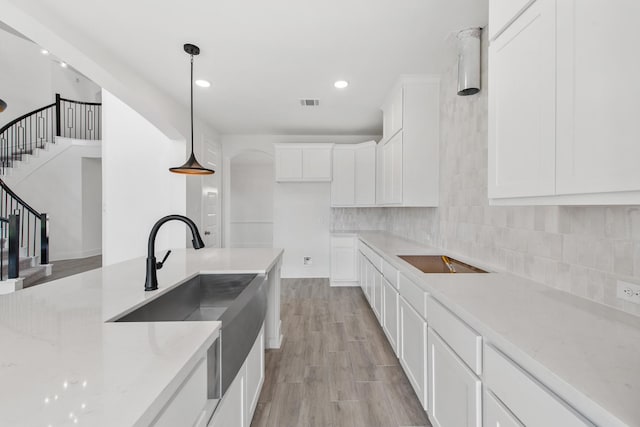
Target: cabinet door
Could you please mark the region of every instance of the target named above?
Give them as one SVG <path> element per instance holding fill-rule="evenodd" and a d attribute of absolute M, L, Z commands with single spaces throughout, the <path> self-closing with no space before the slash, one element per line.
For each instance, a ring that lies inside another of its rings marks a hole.
<path fill-rule="evenodd" d="M 403 199 L 403 133 L 401 132 L 395 135 L 389 143 L 391 147 L 391 189 L 389 197 L 389 202 L 395 204 L 402 203 Z"/>
<path fill-rule="evenodd" d="M 490 198 L 500 198 L 553 195 L 555 191 L 555 153 L 556 131 L 555 127 L 556 101 L 556 41 L 555 36 L 556 14 L 555 10 L 556 0 L 537 0 L 489 46 L 489 56 L 489 160 L 488 167 L 489 177 L 488 190 Z"/>
<path fill-rule="evenodd" d="M 302 170 L 303 180 L 308 181 L 331 181 L 332 175 L 331 161 L 332 159 L 332 149 L 330 145 L 326 147 L 322 147 L 304 148 L 302 156 Z"/>
<path fill-rule="evenodd" d="M 214 427 L 247 427 L 245 407 L 245 370 L 241 369 L 232 383 L 225 393 L 224 397 L 215 411 L 209 426 Z"/>
<path fill-rule="evenodd" d="M 302 179 L 302 148 L 292 148 L 277 146 L 275 149 L 275 157 L 276 179 L 278 181 L 293 181 Z"/>
<path fill-rule="evenodd" d="M 399 353 L 400 362 L 412 386 L 425 410 L 427 406 L 427 381 L 428 377 L 427 364 L 427 325 L 424 319 L 401 297 L 399 299 L 399 332 L 400 336 L 399 341 L 400 346 Z"/>
<path fill-rule="evenodd" d="M 640 87 L 634 81 L 640 73 L 640 59 L 636 53 L 638 49 L 637 23 L 640 18 L 640 2 L 633 0 L 593 0 L 589 1 L 558 1 L 558 24 L 557 28 L 558 60 L 557 89 L 558 93 L 557 177 L 557 194 L 572 194 L 635 191 L 640 190 L 640 168 L 637 163 L 640 158 L 640 128 L 637 121 L 640 116 Z"/>
<path fill-rule="evenodd" d="M 356 149 L 355 154 L 355 205 L 374 205 L 376 200 L 376 147 L 374 144 Z M 335 181 L 335 169 L 334 171 L 334 183 Z"/>
<path fill-rule="evenodd" d="M 390 100 L 391 103 L 390 108 L 390 116 L 391 114 L 390 123 L 390 131 L 387 136 L 392 136 L 402 129 L 403 125 L 403 88 L 399 87 L 394 91 Z"/>
<path fill-rule="evenodd" d="M 383 283 L 383 327 L 390 344 L 396 354 L 398 354 L 398 315 L 399 295 L 396 289 L 383 277 L 382 281 Z"/>
<path fill-rule="evenodd" d="M 382 275 L 374 266 L 373 271 L 373 310 L 381 325 L 383 323 L 382 310 Z"/>
<path fill-rule="evenodd" d="M 433 330 L 429 328 L 428 337 L 429 378 L 429 401 L 428 410 L 435 427 L 447 427 L 451 426 L 468 427 L 481 427 L 482 423 L 481 412 L 481 382 L 471 371 Z"/>
<path fill-rule="evenodd" d="M 483 427 L 524 427 L 511 413 L 491 392 L 486 391 L 483 395 Z"/>
<path fill-rule="evenodd" d="M 344 148 L 340 147 L 333 150 L 333 177 L 331 185 L 331 202 L 332 206 L 353 206 L 356 202 L 356 154 L 358 150 L 351 148 Z"/>
<path fill-rule="evenodd" d="M 355 246 L 355 237 L 332 237 L 331 242 L 331 281 L 347 281 L 352 282 L 357 280 L 357 252 Z"/>
<path fill-rule="evenodd" d="M 264 367 L 265 355 L 264 332 L 264 324 L 253 346 L 248 355 L 245 363 L 246 367 L 246 393 L 245 400 L 247 404 L 245 418 L 248 424 L 250 424 L 257 405 L 264 380 Z"/>
<path fill-rule="evenodd" d="M 373 300 L 373 294 L 372 290 L 373 286 L 373 281 L 375 268 L 374 267 L 369 260 L 365 258 L 365 271 L 366 275 L 365 280 L 365 295 L 371 307 L 374 307 Z"/>
<path fill-rule="evenodd" d="M 514 19 L 530 4 L 535 0 L 490 0 L 489 5 L 489 37 L 492 40 Z"/>
<path fill-rule="evenodd" d="M 366 266 L 366 259 L 362 252 L 358 252 L 359 262 L 359 283 L 363 293 L 365 293 L 366 283 L 366 273 L 367 275 Z"/>

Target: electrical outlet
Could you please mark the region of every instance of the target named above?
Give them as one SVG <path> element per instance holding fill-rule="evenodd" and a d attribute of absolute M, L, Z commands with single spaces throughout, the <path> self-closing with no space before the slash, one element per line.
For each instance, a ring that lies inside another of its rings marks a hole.
<path fill-rule="evenodd" d="M 303 264 L 306 265 L 312 265 L 312 258 L 308 256 L 304 256 L 306 257 L 303 257 Z"/>
<path fill-rule="evenodd" d="M 618 280 L 617 283 L 617 297 L 621 299 L 635 303 L 640 304 L 640 285 Z"/>

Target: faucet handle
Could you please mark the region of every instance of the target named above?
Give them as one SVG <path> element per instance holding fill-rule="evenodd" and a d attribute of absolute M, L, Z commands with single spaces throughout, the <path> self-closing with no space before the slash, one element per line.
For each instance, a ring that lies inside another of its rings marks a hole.
<path fill-rule="evenodd" d="M 169 250 L 165 255 L 162 260 L 162 261 L 156 263 L 156 269 L 160 269 L 162 268 L 164 263 L 167 259 L 171 253 L 171 250 Z"/>

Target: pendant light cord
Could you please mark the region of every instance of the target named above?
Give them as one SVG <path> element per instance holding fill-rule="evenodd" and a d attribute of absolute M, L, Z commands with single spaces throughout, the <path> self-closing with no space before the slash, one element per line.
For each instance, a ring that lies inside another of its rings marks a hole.
<path fill-rule="evenodd" d="M 193 105 L 193 70 L 194 56 L 190 54 L 191 72 L 191 78 L 190 82 L 191 98 L 190 108 L 191 120 L 191 152 L 193 156 L 194 150 L 194 128 Z"/>

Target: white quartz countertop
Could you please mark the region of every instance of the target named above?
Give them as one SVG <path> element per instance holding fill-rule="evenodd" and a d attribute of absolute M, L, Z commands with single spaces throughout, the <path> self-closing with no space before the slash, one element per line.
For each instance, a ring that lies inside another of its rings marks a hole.
<path fill-rule="evenodd" d="M 107 321 L 127 313 L 201 273 L 267 273 L 282 254 L 281 249 L 184 249 L 174 251 L 158 274 L 159 290 L 152 292 L 144 292 L 145 258 L 139 258 L 44 284 L 6 295 L 0 295 L 0 427 L 121 426 L 147 425 L 177 389 L 186 376 L 218 336 L 219 322 L 112 323 Z"/>
<path fill-rule="evenodd" d="M 431 254 L 444 254 L 490 271 L 487 267 L 468 259 L 386 233 L 361 231 L 357 234 L 364 242 L 484 336 L 486 341 L 493 344 L 549 387 L 597 425 L 604 426 L 640 426 L 640 318 L 534 282 L 505 273 L 473 274 L 425 274 L 401 259 L 396 255 Z"/>

